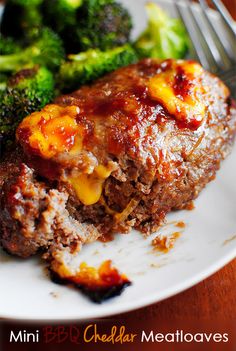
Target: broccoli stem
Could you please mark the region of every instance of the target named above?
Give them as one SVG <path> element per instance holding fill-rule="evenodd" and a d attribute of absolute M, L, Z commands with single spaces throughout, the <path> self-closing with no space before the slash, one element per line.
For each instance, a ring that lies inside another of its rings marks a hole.
<path fill-rule="evenodd" d="M 16 71 L 19 69 L 18 68 L 22 67 L 28 63 L 29 61 L 30 63 L 29 59 L 33 54 L 32 50 L 24 50 L 19 53 L 8 55 L 6 55 L 0 56 L 0 71 L 4 72 L 11 71 Z"/>

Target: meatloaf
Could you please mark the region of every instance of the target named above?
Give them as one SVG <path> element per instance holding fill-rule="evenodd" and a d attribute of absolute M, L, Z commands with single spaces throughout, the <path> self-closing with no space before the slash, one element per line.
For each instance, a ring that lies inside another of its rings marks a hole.
<path fill-rule="evenodd" d="M 3 247 L 11 253 L 24 257 L 31 255 L 42 249 L 48 252 L 61 247 L 78 251 L 83 243 L 105 238 L 113 233 L 127 233 L 132 227 L 147 235 L 156 231 L 169 211 L 187 208 L 209 181 L 213 180 L 221 160 L 225 158 L 231 149 L 236 131 L 236 110 L 228 89 L 217 77 L 205 71 L 198 63 L 191 61 L 183 61 L 146 59 L 140 62 L 118 70 L 108 75 L 89 86 L 85 86 L 71 94 L 59 97 L 53 103 L 25 118 L 19 126 L 17 132 L 18 145 L 12 156 L 13 161 L 7 156 L 0 168 L 1 204 L 0 220 L 1 224 L 0 240 Z"/>

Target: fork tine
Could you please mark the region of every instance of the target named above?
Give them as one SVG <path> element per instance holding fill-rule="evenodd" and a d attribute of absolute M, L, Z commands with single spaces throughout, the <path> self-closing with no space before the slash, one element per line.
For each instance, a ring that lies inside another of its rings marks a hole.
<path fill-rule="evenodd" d="M 236 60 L 235 59 L 235 56 L 230 45 L 228 41 L 221 40 L 218 34 L 213 25 L 210 17 L 208 12 L 209 8 L 207 3 L 206 0 L 199 0 L 200 5 L 202 9 L 202 13 L 212 35 L 212 39 L 215 47 L 219 54 L 220 55 L 221 55 L 224 62 L 224 64 L 223 68 L 226 69 L 230 68 L 232 65 L 232 61 Z"/>
<path fill-rule="evenodd" d="M 194 48 L 194 52 L 198 58 L 203 67 L 207 68 L 206 69 L 210 68 L 208 60 L 201 44 L 199 41 L 199 38 L 196 30 L 197 29 L 192 26 L 192 22 L 186 17 L 182 11 L 182 7 L 179 2 L 179 0 L 175 0 L 174 3 L 176 10 L 185 26 L 191 40 L 193 48 Z"/>
<path fill-rule="evenodd" d="M 188 18 L 190 19 L 191 27 L 195 29 L 197 43 L 195 41 L 194 45 L 196 46 L 199 41 L 207 61 L 207 65 L 208 66 L 204 65 L 205 68 L 209 69 L 213 72 L 216 72 L 218 70 L 219 64 L 222 61 L 217 48 L 216 47 L 212 39 L 211 35 L 208 35 L 209 31 L 205 24 L 205 26 L 204 27 L 204 23 L 199 20 L 199 16 L 198 15 L 193 9 L 191 3 L 192 2 L 188 0 L 184 0 L 183 2 L 188 12 Z"/>
<path fill-rule="evenodd" d="M 234 27 L 233 26 L 233 20 L 231 16 L 226 8 L 222 2 L 223 1 L 217 0 L 212 0 L 213 3 L 221 15 L 225 23 L 230 30 L 232 32 L 234 36 L 236 35 L 236 31 Z"/>
<path fill-rule="evenodd" d="M 224 68 L 224 63 L 222 62 L 222 58 L 218 49 L 209 30 L 208 25 L 208 19 L 206 15 L 205 10 L 202 10 L 201 13 L 202 14 L 205 21 L 201 21 L 200 19 L 201 15 L 200 17 L 193 9 L 191 5 L 191 3 L 189 3 L 189 9 L 191 13 L 193 19 L 196 24 L 197 27 L 202 39 L 206 44 L 209 49 L 213 59 L 214 63 L 214 70 L 217 70 L 217 66 L 218 67 Z"/>

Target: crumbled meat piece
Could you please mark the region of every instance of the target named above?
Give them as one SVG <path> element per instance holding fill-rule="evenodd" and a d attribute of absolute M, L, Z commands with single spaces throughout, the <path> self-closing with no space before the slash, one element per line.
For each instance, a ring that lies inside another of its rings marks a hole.
<path fill-rule="evenodd" d="M 177 232 L 175 232 L 170 235 L 166 236 L 167 235 L 159 235 L 155 237 L 152 241 L 152 245 L 155 250 L 164 251 L 162 252 L 167 252 L 174 247 L 174 245 L 177 239 L 180 237 L 181 233 Z"/>

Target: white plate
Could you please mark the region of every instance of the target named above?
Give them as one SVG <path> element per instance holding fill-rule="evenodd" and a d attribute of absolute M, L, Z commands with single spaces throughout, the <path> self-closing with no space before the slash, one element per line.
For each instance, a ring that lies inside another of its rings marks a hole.
<path fill-rule="evenodd" d="M 84 248 L 78 258 L 79 262 L 85 261 L 91 264 L 99 264 L 105 259 L 112 259 L 115 265 L 131 279 L 133 285 L 125 290 L 123 294 L 100 305 L 91 302 L 81 294 L 74 290 L 52 283 L 46 274 L 40 259 L 19 260 L 8 256 L 1 251 L 0 256 L 0 279 L 1 283 L 0 302 L 0 317 L 37 320 L 44 319 L 51 320 L 84 319 L 102 317 L 132 310 L 161 300 L 177 293 L 195 284 L 221 268 L 236 256 L 236 147 L 233 152 L 227 160 L 223 163 L 215 181 L 210 183 L 195 202 L 196 208 L 192 211 L 182 211 L 171 213 L 168 217 L 168 222 L 182 220 L 187 225 L 175 246 L 168 254 L 156 253 L 152 252 L 151 241 L 155 236 L 155 234 L 146 240 L 138 233 L 134 231 L 128 235 L 117 235 L 115 241 L 106 244 L 98 243 L 91 244 Z M 136 23 L 135 35 L 145 27 L 145 18 L 142 0 L 126 0 L 125 2 L 131 10 Z M 162 228 L 163 233 L 170 233 L 180 230 L 173 225 Z M 173 11 L 169 1 L 164 0 L 158 2 Z M 214 27 L 221 28 L 217 15 L 212 13 L 218 25 Z"/>

